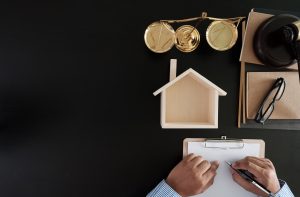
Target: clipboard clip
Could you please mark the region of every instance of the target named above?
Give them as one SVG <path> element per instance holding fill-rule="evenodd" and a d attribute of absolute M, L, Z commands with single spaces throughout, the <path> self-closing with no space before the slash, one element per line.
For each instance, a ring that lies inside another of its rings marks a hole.
<path fill-rule="evenodd" d="M 226 149 L 243 149 L 245 144 L 244 145 L 244 141 L 242 139 L 228 138 L 226 137 L 228 136 L 221 136 L 221 138 L 209 138 L 205 140 L 205 148 L 209 148 Z"/>

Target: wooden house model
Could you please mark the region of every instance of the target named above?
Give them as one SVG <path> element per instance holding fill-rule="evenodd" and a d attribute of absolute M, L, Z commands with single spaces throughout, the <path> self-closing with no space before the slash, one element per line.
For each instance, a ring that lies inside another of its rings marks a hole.
<path fill-rule="evenodd" d="M 155 96 L 161 93 L 161 124 L 162 128 L 218 128 L 218 102 L 219 96 L 225 96 L 227 93 L 223 90 L 201 75 L 192 69 L 191 68 L 176 77 L 177 59 L 171 59 L 170 66 L 170 82 L 165 85 L 153 93 Z"/>

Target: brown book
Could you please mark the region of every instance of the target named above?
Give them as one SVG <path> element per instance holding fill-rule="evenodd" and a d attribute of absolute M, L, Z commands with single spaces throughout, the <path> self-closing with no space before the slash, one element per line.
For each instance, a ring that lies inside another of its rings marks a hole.
<path fill-rule="evenodd" d="M 269 119 L 300 119 L 300 101 L 299 103 L 300 95 L 300 88 L 298 72 L 248 72 L 247 74 L 246 103 L 247 103 L 246 110 L 248 119 L 254 119 L 262 101 L 268 93 L 277 78 L 281 77 L 285 79 L 286 87 L 283 95 L 281 99 L 275 103 L 274 111 L 273 112 Z"/>

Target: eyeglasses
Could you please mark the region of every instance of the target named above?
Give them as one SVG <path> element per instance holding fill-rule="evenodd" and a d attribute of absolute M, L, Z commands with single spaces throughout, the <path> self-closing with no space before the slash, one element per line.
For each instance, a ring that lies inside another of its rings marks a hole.
<path fill-rule="evenodd" d="M 214 49 L 220 51 L 224 51 L 229 49 L 233 47 L 236 42 L 238 37 L 238 33 L 237 28 L 240 23 L 245 17 L 225 18 L 220 18 L 208 17 L 206 12 L 203 12 L 201 17 L 197 17 L 185 19 L 177 20 L 161 20 L 153 23 L 148 26 L 145 32 L 144 37 L 145 42 L 147 47 L 152 51 L 158 53 L 163 53 L 168 51 L 175 45 L 177 49 L 183 52 L 191 52 L 195 50 L 198 46 L 200 42 L 200 34 L 197 29 L 198 25 L 204 20 L 208 19 L 213 21 L 208 27 L 206 31 L 206 39 L 209 45 Z M 176 23 L 190 22 L 192 21 L 197 21 L 196 26 L 186 25 L 180 26 L 175 32 L 171 24 Z"/>
<path fill-rule="evenodd" d="M 274 109 L 275 102 L 280 100 L 284 93 L 286 84 L 284 79 L 282 78 L 278 78 L 274 83 L 273 85 L 266 96 L 261 104 L 257 113 L 255 117 L 255 121 L 258 123 L 264 124 L 266 120 L 268 120 L 272 113 L 273 113 Z"/>

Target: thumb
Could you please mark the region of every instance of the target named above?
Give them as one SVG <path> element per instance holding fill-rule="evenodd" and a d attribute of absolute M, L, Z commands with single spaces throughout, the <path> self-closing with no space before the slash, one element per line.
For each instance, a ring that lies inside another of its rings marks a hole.
<path fill-rule="evenodd" d="M 219 162 L 218 161 L 215 161 L 211 162 L 211 169 L 215 171 L 217 170 L 219 166 Z"/>

